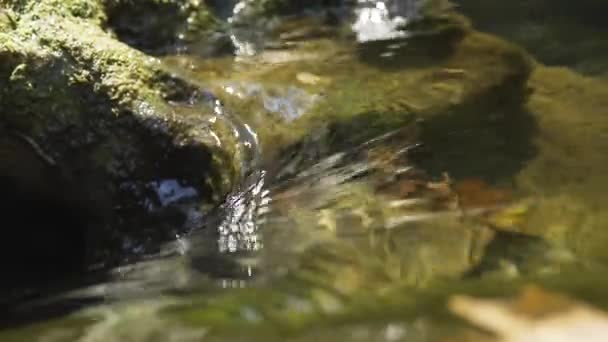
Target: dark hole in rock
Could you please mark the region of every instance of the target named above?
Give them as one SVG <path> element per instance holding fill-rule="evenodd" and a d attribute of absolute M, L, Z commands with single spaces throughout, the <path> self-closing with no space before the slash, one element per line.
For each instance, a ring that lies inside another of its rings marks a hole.
<path fill-rule="evenodd" d="M 144 252 L 157 251 L 164 242 L 173 240 L 185 218 L 184 213 L 172 207 L 158 209 L 153 212 L 138 205 L 145 200 L 152 200 L 157 194 L 138 193 L 131 189 L 126 197 L 104 188 L 119 180 L 108 178 L 108 174 L 90 175 L 96 171 L 86 152 L 72 153 L 71 159 L 53 160 L 27 137 L 3 128 L 0 132 L 0 203 L 3 215 L 0 255 L 0 270 L 2 274 L 0 285 L 0 327 L 4 324 L 18 324 L 44 319 L 41 315 L 70 311 L 87 304 L 62 300 L 49 306 L 38 307 L 37 302 L 71 290 L 111 280 L 107 271 L 119 264 L 136 261 L 138 256 L 129 254 L 123 247 L 123 241 L 129 241 L 134 245 L 150 248 Z M 142 148 L 137 171 L 127 177 L 126 181 L 146 187 L 150 183 L 177 180 L 185 187 L 196 189 L 195 203 L 209 202 L 218 189 L 212 188 L 205 181 L 216 176 L 219 171 L 212 166 L 212 153 L 203 145 L 174 146 L 164 136 L 153 139 L 145 132 L 139 132 L 142 136 Z M 22 312 L 21 308 L 33 304 L 35 308 Z M 131 133 L 135 135 L 138 128 L 132 127 Z"/>
<path fill-rule="evenodd" d="M 0 306 L 7 305 L 12 301 L 35 292 L 37 288 L 45 287 L 61 279 L 66 279 L 84 274 L 86 265 L 86 237 L 89 227 L 95 220 L 92 211 L 79 201 L 75 185 L 68 182 L 57 167 L 46 160 L 40 155 L 25 141 L 16 136 L 4 133 L 0 140 L 0 208 L 2 208 L 2 246 L 0 250 L 0 269 L 2 273 L 2 282 L 0 282 Z"/>
<path fill-rule="evenodd" d="M 2 282 L 0 282 L 0 327 L 27 323 L 45 317 L 52 317 L 59 313 L 64 313 L 74 308 L 74 304 L 50 307 L 45 310 L 37 309 L 33 312 L 26 310 L 21 313 L 17 312 L 19 304 L 27 300 L 34 300 L 40 297 L 42 292 L 51 292 L 56 289 L 65 288 L 67 284 L 85 275 L 86 259 L 86 234 L 90 219 L 84 209 L 64 198 L 62 198 L 62 192 L 51 198 L 48 194 L 27 190 L 22 187 L 13 179 L 6 177 L 0 177 L 0 204 L 3 209 L 2 239 L 3 243 L 0 249 L 0 268 L 2 272 Z"/>
<path fill-rule="evenodd" d="M 6 243 L 0 252 L 1 257 L 0 264 L 6 276 L 1 286 L 9 286 L 14 283 L 18 284 L 22 281 L 42 281 L 81 271 L 84 265 L 85 257 L 85 229 L 87 220 L 81 210 L 66 203 L 59 195 L 55 198 L 44 198 L 49 194 L 29 193 L 18 187 L 11 178 L 0 179 L 0 185 L 2 196 L 1 205 L 5 212 L 4 219 L 3 239 Z"/>

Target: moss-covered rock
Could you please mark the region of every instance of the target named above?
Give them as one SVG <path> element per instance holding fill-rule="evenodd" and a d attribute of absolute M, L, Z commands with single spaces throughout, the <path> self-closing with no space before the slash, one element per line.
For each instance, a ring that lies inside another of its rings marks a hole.
<path fill-rule="evenodd" d="M 566 68 L 538 66 L 532 76 L 529 83 L 535 90 L 526 106 L 539 122 L 539 130 L 534 142 L 538 149 L 538 155 L 517 175 L 517 181 L 520 187 L 536 197 L 535 209 L 532 211 L 529 222 L 520 228 L 524 232 L 541 236 L 554 243 L 569 248 L 585 259 L 608 260 L 604 247 L 608 237 L 606 233 L 605 188 L 608 158 L 605 152 L 608 148 L 608 140 L 606 135 L 608 131 L 608 86 L 605 81 L 582 76 Z"/>
<path fill-rule="evenodd" d="M 8 203 L 14 192 L 28 198 L 21 206 L 10 206 L 23 214 L 54 202 L 67 212 L 76 211 L 81 216 L 73 222 L 63 224 L 60 219 L 42 225 L 32 224 L 34 230 L 56 230 L 52 238 L 39 249 L 32 249 L 32 266 L 37 261 L 35 256 L 51 255 L 57 250 L 65 254 L 81 267 L 89 261 L 108 261 L 125 241 L 159 241 L 176 233 L 159 226 L 159 220 L 147 220 L 148 227 L 142 230 L 137 220 L 148 216 L 148 209 L 159 206 L 156 194 L 150 190 L 150 183 L 166 179 L 177 179 L 197 189 L 202 199 L 208 203 L 217 202 L 227 191 L 236 174 L 236 156 L 216 143 L 217 133 L 220 140 L 232 138 L 221 120 L 214 124 L 207 120 L 215 116 L 212 107 L 205 107 L 203 102 L 194 106 L 181 106 L 172 103 L 189 101 L 201 93 L 196 87 L 174 77 L 155 59 L 119 41 L 101 28 L 107 19 L 104 4 L 92 0 L 46 1 L 3 1 L 0 40 L 0 127 L 3 137 L 0 150 L 5 151 L 0 176 L 4 184 L 13 184 L 4 197 Z M 15 228 L 18 237 L 28 230 Z M 87 255 L 80 255 L 83 245 Z M 12 260 L 2 254 L 2 261 Z M 228 147 L 236 142 L 225 141 Z M 13 152 L 18 145 L 20 154 Z"/>

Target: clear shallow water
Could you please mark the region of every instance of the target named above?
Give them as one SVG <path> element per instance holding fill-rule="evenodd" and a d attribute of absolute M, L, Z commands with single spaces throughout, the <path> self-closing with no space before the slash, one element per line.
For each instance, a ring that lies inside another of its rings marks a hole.
<path fill-rule="evenodd" d="M 534 65 L 523 85 L 529 96 L 520 99 L 518 54 L 491 38 L 474 35 L 447 52 L 435 49 L 453 41 L 430 35 L 431 48 L 405 33 L 395 32 L 397 25 L 420 12 L 413 2 L 361 1 L 354 36 L 310 18 L 279 28 L 278 38 L 269 32 L 271 24 L 253 21 L 250 28 L 258 42 L 236 49 L 247 53 L 203 59 L 186 55 L 165 58 L 167 63 L 214 93 L 224 104 L 214 108 L 216 117 L 227 116 L 239 144 L 243 172 L 233 194 L 214 212 L 193 210 L 194 229 L 146 260 L 117 269 L 109 281 L 20 307 L 21 316 L 35 315 L 55 307 L 69 307 L 88 300 L 96 302 L 64 315 L 52 312 L 46 320 L 0 332 L 2 341 L 186 341 L 293 340 L 414 341 L 481 340 L 481 335 L 447 309 L 452 295 L 505 296 L 514 294 L 531 282 L 604 308 L 608 306 L 606 269 L 605 194 L 608 143 L 606 114 L 608 87 L 599 72 L 591 76 L 576 70 Z M 517 36 L 522 29 L 516 15 L 523 5 L 478 9 L 471 1 L 458 8 L 485 29 L 522 44 L 542 64 L 546 60 Z M 584 33 L 591 29 L 581 20 L 565 20 L 563 15 L 554 21 L 532 15 L 525 20 L 548 32 L 570 29 Z M 496 30 L 487 22 L 508 12 L 514 15 Z M 543 13 L 555 13 L 560 7 L 533 5 Z M 233 32 L 236 45 L 249 39 Z M 595 56 L 581 55 L 581 61 Z"/>

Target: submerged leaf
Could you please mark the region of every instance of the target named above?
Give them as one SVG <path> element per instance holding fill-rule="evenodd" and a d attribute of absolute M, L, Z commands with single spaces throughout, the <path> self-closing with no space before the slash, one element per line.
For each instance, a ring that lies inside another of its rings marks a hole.
<path fill-rule="evenodd" d="M 511 194 L 508 190 L 495 188 L 480 179 L 474 178 L 470 178 L 457 182 L 454 186 L 454 191 L 458 194 L 459 198 L 460 206 L 464 209 L 478 207 L 484 207 L 498 205 L 510 199 Z"/>

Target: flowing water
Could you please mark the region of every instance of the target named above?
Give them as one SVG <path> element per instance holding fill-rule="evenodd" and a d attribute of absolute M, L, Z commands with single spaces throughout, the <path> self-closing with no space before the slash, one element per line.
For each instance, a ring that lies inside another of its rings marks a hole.
<path fill-rule="evenodd" d="M 216 141 L 217 145 L 231 144 L 240 167 L 232 192 L 215 208 L 202 208 L 192 199 L 192 190 L 168 181 L 156 186 L 164 205 L 178 204 L 188 215 L 185 232 L 153 253 L 115 269 L 105 280 L 25 303 L 14 310 L 17 317 L 44 316 L 34 322 L 9 324 L 0 333 L 0 341 L 464 341 L 491 340 L 492 336 L 474 329 L 451 312 L 448 300 L 456 295 L 507 297 L 518 292 L 523 286 L 534 283 L 608 310 L 606 176 L 608 169 L 608 67 L 602 56 L 608 49 L 603 21 L 593 21 L 596 2 L 534 1 L 490 2 L 460 1 L 358 0 L 299 9 L 300 16 L 265 17 L 252 10 L 248 1 L 222 3 L 216 10 L 231 25 L 225 34 L 233 44 L 233 53 L 200 57 L 195 46 L 163 59 L 167 66 L 214 94 L 179 106 L 185 111 L 205 113 L 191 119 L 220 123 L 230 131 L 230 141 Z M 443 13 L 460 12 L 470 19 L 475 31 L 461 34 L 459 21 Z M 429 26 L 423 19 L 437 17 Z"/>

